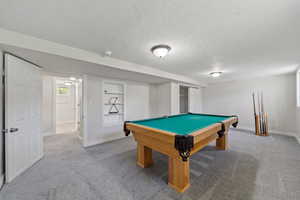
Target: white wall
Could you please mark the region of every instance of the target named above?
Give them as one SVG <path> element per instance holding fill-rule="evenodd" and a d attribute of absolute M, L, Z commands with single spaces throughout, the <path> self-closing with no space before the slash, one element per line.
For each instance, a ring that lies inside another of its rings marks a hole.
<path fill-rule="evenodd" d="M 158 113 L 158 106 L 157 106 L 159 101 L 158 96 L 158 86 L 155 84 L 150 84 L 149 91 L 149 107 L 150 117 L 157 117 Z"/>
<path fill-rule="evenodd" d="M 86 123 L 85 134 L 85 140 L 84 145 L 88 146 L 101 143 L 115 139 L 125 137 L 123 131 L 123 123 L 118 125 L 112 126 L 107 127 L 103 126 L 103 100 L 102 91 L 103 93 L 102 84 L 103 78 L 92 76 L 86 76 L 86 79 L 84 83 L 84 92 L 87 96 L 86 101 L 86 110 L 84 115 Z M 149 96 L 150 90 L 150 85 L 142 83 L 137 82 L 125 81 L 126 86 L 125 103 L 125 120 L 132 120 L 150 117 L 150 100 Z"/>
<path fill-rule="evenodd" d="M 179 89 L 180 87 L 180 83 L 170 82 L 168 83 L 151 85 L 150 90 L 150 107 L 151 117 L 157 117 L 165 115 L 175 115 L 180 113 L 180 93 Z M 189 88 L 189 112 L 201 113 L 202 111 L 202 89 L 200 88 Z"/>
<path fill-rule="evenodd" d="M 54 121 L 55 117 L 54 114 L 55 116 L 54 108 L 55 110 L 54 99 L 54 82 L 54 78 L 51 76 L 44 75 L 43 78 L 43 94 L 42 113 L 42 131 L 44 136 L 48 135 L 55 134 L 55 123 Z"/>
<path fill-rule="evenodd" d="M 151 84 L 150 89 L 150 109 L 151 117 L 157 117 L 165 115 L 170 115 L 171 111 L 171 98 L 170 83 L 165 83 L 163 84 Z"/>
<path fill-rule="evenodd" d="M 286 134 L 299 134 L 299 128 L 297 124 L 299 124 L 299 111 L 296 106 L 296 74 L 290 74 L 288 75 L 284 75 L 260 78 L 250 80 L 222 83 L 206 87 L 203 91 L 203 108 L 206 113 L 224 114 L 229 115 L 236 114 L 239 118 L 239 127 L 254 130 L 254 123 L 252 99 L 251 95 L 253 91 L 264 91 L 265 109 L 269 116 L 269 125 L 271 131 Z"/>
<path fill-rule="evenodd" d="M 170 115 L 171 111 L 171 98 L 170 83 L 164 83 L 166 84 L 161 84 L 157 85 L 157 96 L 156 105 L 153 105 L 157 107 L 156 111 L 157 111 L 156 115 L 159 116 L 166 115 Z"/>
<path fill-rule="evenodd" d="M 127 82 L 126 97 L 126 120 L 135 120 L 139 119 L 148 118 L 150 117 L 150 105 L 149 100 L 150 102 L 150 87 L 148 84 L 129 82 Z"/>
<path fill-rule="evenodd" d="M 189 112 L 196 113 L 202 113 L 203 111 L 202 107 L 203 103 L 202 96 L 202 88 L 189 88 Z"/>
<path fill-rule="evenodd" d="M 170 113 L 171 115 L 175 115 L 180 113 L 180 93 L 179 88 L 180 88 L 178 83 L 171 82 L 170 85 L 170 93 L 171 91 L 170 98 L 170 107 L 171 105 L 170 109 Z"/>
<path fill-rule="evenodd" d="M 151 85 L 150 90 L 150 95 L 151 93 L 150 100 L 150 104 L 151 116 L 153 117 L 157 117 L 166 115 L 170 115 L 179 114 L 179 83 L 169 82 L 167 83 Z"/>

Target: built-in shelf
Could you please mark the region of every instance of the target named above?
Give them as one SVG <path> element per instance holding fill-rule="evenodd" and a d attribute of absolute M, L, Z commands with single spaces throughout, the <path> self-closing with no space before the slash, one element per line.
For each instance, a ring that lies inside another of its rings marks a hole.
<path fill-rule="evenodd" d="M 104 114 L 104 116 L 118 115 L 123 115 L 125 113 L 107 113 L 109 114 Z"/>
<path fill-rule="evenodd" d="M 111 92 L 104 92 L 104 94 L 111 95 L 125 95 L 123 93 L 119 93 Z"/>
<path fill-rule="evenodd" d="M 124 104 L 125 84 L 121 82 L 113 81 L 104 81 L 103 84 L 103 94 L 104 92 L 103 99 L 103 117 L 104 115 L 103 121 L 103 125 L 106 126 L 114 126 L 122 124 L 124 120 L 124 111 L 125 107 Z"/>

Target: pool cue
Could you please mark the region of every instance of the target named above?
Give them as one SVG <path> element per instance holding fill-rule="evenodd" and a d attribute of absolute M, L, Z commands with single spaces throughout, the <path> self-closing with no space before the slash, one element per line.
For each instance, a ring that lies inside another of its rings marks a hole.
<path fill-rule="evenodd" d="M 261 99 L 262 113 L 262 134 L 265 135 L 265 116 L 264 107 L 263 96 L 263 92 L 261 92 Z"/>
<path fill-rule="evenodd" d="M 266 112 L 265 115 L 265 124 L 266 136 L 269 136 L 268 125 L 268 116 Z"/>
<path fill-rule="evenodd" d="M 252 96 L 253 102 L 254 112 L 255 126 L 255 134 L 258 135 L 259 135 L 259 129 L 258 116 L 256 112 L 256 107 L 255 98 L 255 94 L 253 91 Z"/>
<path fill-rule="evenodd" d="M 257 99 L 258 97 L 258 108 L 259 118 L 258 116 L 259 120 L 259 135 L 263 134 L 262 133 L 262 127 L 261 112 L 261 108 L 260 95 L 258 91 L 257 97 L 258 95 Z"/>
<path fill-rule="evenodd" d="M 265 135 L 267 136 L 268 135 L 267 124 L 267 114 L 264 109 L 264 125 Z M 263 100 L 263 105 L 264 103 L 264 98 Z"/>

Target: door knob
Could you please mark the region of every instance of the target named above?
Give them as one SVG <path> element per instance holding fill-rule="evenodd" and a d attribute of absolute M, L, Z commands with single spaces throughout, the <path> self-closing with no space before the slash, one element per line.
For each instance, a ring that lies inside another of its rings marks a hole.
<path fill-rule="evenodd" d="M 16 132 L 20 129 L 16 128 L 11 128 L 9 132 L 11 133 Z"/>

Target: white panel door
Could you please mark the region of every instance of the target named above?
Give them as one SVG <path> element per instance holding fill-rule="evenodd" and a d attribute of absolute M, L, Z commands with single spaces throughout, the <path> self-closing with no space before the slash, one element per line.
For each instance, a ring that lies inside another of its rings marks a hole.
<path fill-rule="evenodd" d="M 34 65 L 11 55 L 5 54 L 6 91 L 5 100 L 5 121 L 8 132 L 6 136 L 6 178 L 7 182 L 12 181 L 17 176 L 27 169 L 40 159 L 43 155 L 43 144 L 41 128 L 41 115 L 42 93 L 42 81 L 40 69 Z"/>
<path fill-rule="evenodd" d="M 2 133 L 3 127 L 4 129 L 3 118 L 3 114 L 2 116 L 3 110 L 3 92 L 4 88 L 2 83 L 3 79 L 3 70 L 1 64 L 0 65 L 0 100 L 0 188 L 1 188 L 4 182 L 4 157 L 3 153 L 4 141 L 4 133 Z M 2 51 L 0 54 L 0 61 L 2 64 Z"/>

